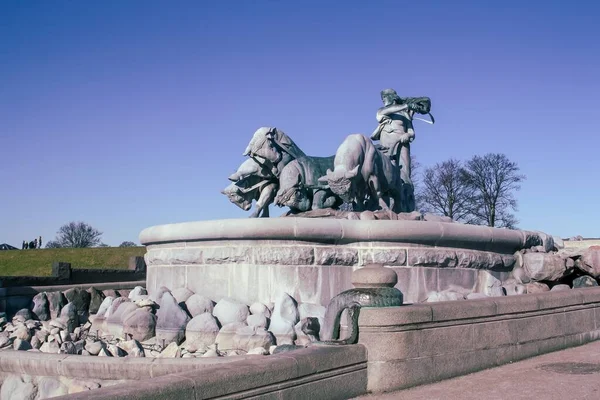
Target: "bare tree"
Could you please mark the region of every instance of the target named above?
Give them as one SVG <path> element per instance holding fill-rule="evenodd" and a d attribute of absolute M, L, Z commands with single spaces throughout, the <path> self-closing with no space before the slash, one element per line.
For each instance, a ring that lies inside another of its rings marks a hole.
<path fill-rule="evenodd" d="M 134 242 L 128 241 L 124 241 L 118 246 L 121 247 L 135 247 L 137 246 Z"/>
<path fill-rule="evenodd" d="M 491 227 L 501 227 L 514 228 L 518 222 L 512 211 L 517 211 L 517 201 L 513 192 L 520 190 L 520 183 L 526 179 L 525 175 L 519 174 L 519 168 L 517 163 L 510 161 L 504 154 L 490 153 L 483 156 L 475 156 L 467 162 L 463 171 L 463 179 L 475 192 L 475 197 L 472 209 L 473 216 Z"/>
<path fill-rule="evenodd" d="M 462 163 L 454 158 L 440 163 L 438 163 L 431 167 L 426 168 L 423 174 L 418 197 L 421 208 L 425 211 L 443 215 L 451 218 L 454 220 L 469 223 L 477 223 L 478 219 L 472 214 L 473 202 L 475 195 L 475 191 L 473 187 L 469 185 L 465 178 Z"/>
<path fill-rule="evenodd" d="M 60 248 L 62 247 L 60 243 L 57 241 L 51 241 L 47 242 L 45 247 L 48 248 Z"/>
<path fill-rule="evenodd" d="M 72 248 L 84 248 L 96 246 L 100 243 L 101 232 L 87 224 L 83 222 L 71 222 L 62 226 L 57 233 L 56 241 L 61 247 Z"/>
<path fill-rule="evenodd" d="M 411 163 L 411 182 L 412 180 L 415 196 L 416 208 L 419 208 L 418 196 L 417 196 L 420 191 L 422 178 L 421 173 L 422 165 L 412 153 L 410 157 Z"/>

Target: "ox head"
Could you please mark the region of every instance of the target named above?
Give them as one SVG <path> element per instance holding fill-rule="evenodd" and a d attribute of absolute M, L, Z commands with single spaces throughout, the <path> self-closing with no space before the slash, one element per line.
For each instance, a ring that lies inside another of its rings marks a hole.
<path fill-rule="evenodd" d="M 305 186 L 300 175 L 298 174 L 296 182 L 291 186 L 285 187 L 281 187 L 276 196 L 274 203 L 280 207 L 287 206 L 292 210 L 301 212 L 308 211 L 312 208 L 312 191 Z"/>
<path fill-rule="evenodd" d="M 270 176 L 268 172 L 260 165 L 253 159 L 249 158 L 244 161 L 238 168 L 236 172 L 229 176 L 228 179 L 233 182 L 238 182 L 245 179 L 253 176 L 263 178 L 269 178 Z"/>
<path fill-rule="evenodd" d="M 254 134 L 243 154 L 244 156 L 248 156 L 256 159 L 260 162 L 263 163 L 267 161 L 274 163 L 281 159 L 280 153 L 273 144 L 275 140 L 277 140 L 280 132 L 274 127 L 260 127 Z"/>
<path fill-rule="evenodd" d="M 286 135 L 283 131 L 274 127 L 260 127 L 254 134 L 250 142 L 244 151 L 243 155 L 251 157 L 263 166 L 268 167 L 273 175 L 278 176 L 280 171 L 277 169 L 282 167 L 277 165 L 281 162 L 285 165 L 292 160 L 305 155 L 290 137 Z"/>
<path fill-rule="evenodd" d="M 349 202 L 353 200 L 354 191 L 353 189 L 355 185 L 353 183 L 358 176 L 359 166 L 357 166 L 349 171 L 343 168 L 337 168 L 333 171 L 327 169 L 326 175 L 317 179 L 321 183 L 326 183 L 331 191 L 338 196 L 345 202 Z"/>
<path fill-rule="evenodd" d="M 254 191 L 247 191 L 233 183 L 230 183 L 226 188 L 221 191 L 222 194 L 226 195 L 231 202 L 239 207 L 245 211 L 250 210 L 252 206 L 252 202 L 254 198 Z"/>

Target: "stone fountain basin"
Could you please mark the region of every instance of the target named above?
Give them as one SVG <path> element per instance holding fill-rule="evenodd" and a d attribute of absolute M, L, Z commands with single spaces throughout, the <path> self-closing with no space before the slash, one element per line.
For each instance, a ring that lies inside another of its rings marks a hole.
<path fill-rule="evenodd" d="M 218 301 L 224 297 L 231 297 L 248 304 L 257 301 L 267 304 L 274 301 L 283 290 L 299 301 L 327 305 L 332 297 L 351 287 L 351 274 L 353 270 L 370 263 L 380 263 L 397 271 L 399 280 L 396 286 L 405 294 L 405 302 L 423 301 L 429 291 L 438 291 L 453 286 L 474 289 L 482 279 L 482 272 L 504 279 L 515 264 L 514 252 L 529 246 L 539 238 L 533 232 L 433 221 L 313 219 L 308 218 L 267 218 L 261 219 L 231 219 L 191 222 L 152 226 L 140 232 L 140 242 L 147 246 L 147 289 L 151 295 L 162 286 L 173 288 L 184 287 Z"/>

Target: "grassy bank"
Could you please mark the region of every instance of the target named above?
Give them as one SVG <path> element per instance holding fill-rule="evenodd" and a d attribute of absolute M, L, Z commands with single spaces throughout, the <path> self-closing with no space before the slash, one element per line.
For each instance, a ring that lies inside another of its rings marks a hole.
<path fill-rule="evenodd" d="M 73 267 L 88 268 L 100 268 L 105 267 L 122 269 L 126 269 L 128 265 L 129 257 L 134 256 L 143 256 L 146 251 L 145 247 L 107 247 L 103 248 L 68 249 L 64 248 L 58 249 L 41 249 L 0 251 L 0 276 L 47 276 L 51 274 L 51 266 L 54 261 L 69 262 Z"/>

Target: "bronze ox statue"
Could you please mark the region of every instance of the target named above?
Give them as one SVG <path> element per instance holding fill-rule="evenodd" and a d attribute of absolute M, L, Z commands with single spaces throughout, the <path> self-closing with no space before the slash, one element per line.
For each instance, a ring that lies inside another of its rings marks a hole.
<path fill-rule="evenodd" d="M 383 107 L 379 108 L 376 115 L 379 125 L 370 138 L 357 134 L 348 135 L 338 148 L 334 157 L 308 157 L 285 132 L 275 127 L 260 127 L 254 134 L 243 154 L 249 158 L 228 178 L 233 182 L 222 191 L 231 202 L 248 211 L 256 201 L 251 217 L 269 217 L 269 204 L 274 203 L 281 207 L 289 207 L 292 215 L 323 209 L 338 209 L 345 203 L 352 206 L 354 211 L 368 211 L 411 212 L 415 210 L 414 188 L 411 178 L 410 145 L 414 139 L 413 119 L 419 119 L 414 114 L 429 114 L 431 123 L 435 122 L 430 114 L 431 102 L 427 97 L 400 98 L 392 88 L 381 91 Z"/>

